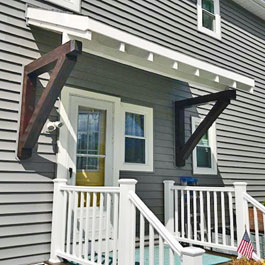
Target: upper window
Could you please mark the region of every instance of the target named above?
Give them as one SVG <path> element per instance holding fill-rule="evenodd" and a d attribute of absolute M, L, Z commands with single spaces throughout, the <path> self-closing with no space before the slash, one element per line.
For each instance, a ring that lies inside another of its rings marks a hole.
<path fill-rule="evenodd" d="M 68 9 L 76 12 L 80 12 L 81 4 L 81 0 L 45 0 L 48 1 L 57 5 L 60 6 L 65 7 L 63 8 Z"/>
<path fill-rule="evenodd" d="M 193 173 L 196 174 L 217 174 L 217 165 L 216 144 L 216 130 L 215 123 L 214 123 L 201 139 L 193 151 Z M 200 118 L 192 117 L 192 132 L 194 132 L 199 125 L 201 121 L 201 119 Z"/>
<path fill-rule="evenodd" d="M 122 124 L 123 128 L 123 138 L 122 167 L 123 170 L 146 171 L 153 171 L 153 112 L 152 108 L 143 107 L 141 106 L 124 103 L 122 103 L 122 114 L 123 120 Z"/>
<path fill-rule="evenodd" d="M 219 39 L 221 38 L 221 26 L 220 11 L 219 0 L 198 0 L 197 2 L 198 14 L 198 29 L 203 32 L 211 36 L 215 37 Z"/>

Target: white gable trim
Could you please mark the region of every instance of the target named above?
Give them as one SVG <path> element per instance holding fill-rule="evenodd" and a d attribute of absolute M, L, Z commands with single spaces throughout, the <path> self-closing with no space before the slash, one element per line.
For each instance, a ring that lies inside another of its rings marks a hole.
<path fill-rule="evenodd" d="M 69 35 L 69 38 L 80 38 L 83 42 L 84 50 L 91 53 L 152 72 L 159 73 L 177 79 L 206 85 L 212 88 L 223 89 L 227 87 L 231 87 L 243 89 L 249 91 L 253 90 L 255 83 L 254 79 L 242 75 L 222 68 L 170 49 L 120 30 L 104 24 L 84 16 L 70 14 L 28 7 L 26 16 L 28 24 L 38 26 L 50 30 Z M 152 54 L 152 60 L 150 60 L 150 54 Z M 123 50 L 120 49 L 122 43 Z M 178 66 L 176 70 L 176 63 Z"/>

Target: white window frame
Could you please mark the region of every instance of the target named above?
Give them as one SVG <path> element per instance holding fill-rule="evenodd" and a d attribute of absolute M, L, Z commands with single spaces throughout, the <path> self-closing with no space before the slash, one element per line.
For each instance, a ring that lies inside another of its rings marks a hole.
<path fill-rule="evenodd" d="M 148 107 L 145 107 L 137 105 L 125 103 L 121 103 L 121 112 L 122 118 L 121 116 L 122 132 L 122 149 L 121 153 L 122 157 L 121 170 L 132 171 L 145 171 L 152 172 L 153 170 L 153 109 Z M 144 115 L 144 125 L 145 151 L 145 164 L 135 163 L 126 163 L 125 160 L 125 119 L 126 112 L 128 112 L 136 114 Z"/>
<path fill-rule="evenodd" d="M 219 0 L 214 0 L 214 6 L 215 24 L 215 31 L 210 30 L 207 28 L 203 27 L 202 19 L 203 11 L 202 4 L 202 0 L 197 0 L 197 17 L 198 21 L 197 22 L 198 26 L 198 30 L 206 34 L 216 38 L 219 39 L 221 39 L 221 23 L 220 8 L 220 4 Z"/>
<path fill-rule="evenodd" d="M 81 9 L 81 0 L 45 0 L 52 3 L 56 5 L 64 7 L 66 9 L 80 13 Z"/>
<path fill-rule="evenodd" d="M 210 168 L 197 167 L 197 154 L 196 150 L 197 146 L 194 148 L 193 153 L 192 160 L 193 158 L 193 174 L 213 175 L 216 175 L 217 173 L 217 156 L 216 137 L 216 123 L 212 123 L 214 124 L 209 128 L 208 133 L 209 140 L 209 144 L 211 151 L 211 163 L 212 167 Z M 192 117 L 191 121 L 192 125 L 192 134 L 196 129 L 196 125 L 198 125 L 201 123 L 202 119 L 197 117 Z"/>

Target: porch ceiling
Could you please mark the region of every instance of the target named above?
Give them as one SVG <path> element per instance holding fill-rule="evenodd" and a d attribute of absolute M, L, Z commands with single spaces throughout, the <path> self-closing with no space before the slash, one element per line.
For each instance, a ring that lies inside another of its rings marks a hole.
<path fill-rule="evenodd" d="M 135 36 L 99 22 L 84 16 L 68 14 L 67 13 L 51 11 L 28 7 L 26 15 L 28 24 L 40 27 L 63 34 L 63 42 L 72 39 L 80 39 L 83 43 L 83 51 L 138 68 L 172 78 L 221 90 L 231 87 L 253 92 L 255 81 L 250 78 L 197 59 L 179 52 L 175 51 L 141 38 Z"/>

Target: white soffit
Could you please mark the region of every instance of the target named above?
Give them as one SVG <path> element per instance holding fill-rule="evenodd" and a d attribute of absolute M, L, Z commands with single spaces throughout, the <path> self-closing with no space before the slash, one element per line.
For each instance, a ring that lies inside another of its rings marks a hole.
<path fill-rule="evenodd" d="M 84 16 L 70 14 L 33 8 L 29 7 L 26 14 L 27 24 L 37 26 L 64 34 L 64 39 L 80 39 L 83 43 L 83 50 L 87 52 L 148 71 L 166 76 L 179 80 L 196 83 L 220 90 L 229 87 L 237 88 L 252 92 L 255 85 L 255 80 L 242 75 L 222 68 L 170 49 L 104 24 Z"/>
<path fill-rule="evenodd" d="M 263 0 L 232 0 L 250 12 L 264 20 L 265 20 L 265 1 Z"/>

